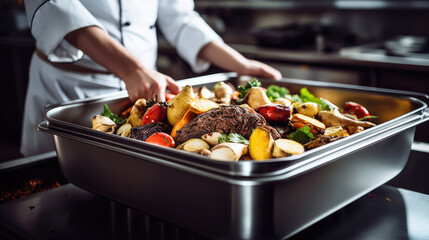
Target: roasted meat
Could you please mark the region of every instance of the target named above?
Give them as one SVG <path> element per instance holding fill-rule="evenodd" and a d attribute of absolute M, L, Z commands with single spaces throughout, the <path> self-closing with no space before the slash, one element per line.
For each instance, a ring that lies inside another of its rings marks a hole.
<path fill-rule="evenodd" d="M 162 132 L 170 134 L 172 127 L 167 123 L 161 122 L 157 122 L 155 123 L 151 123 L 142 125 L 131 129 L 130 138 L 132 138 L 140 140 L 145 141 L 148 137 L 157 132 Z"/>
<path fill-rule="evenodd" d="M 270 130 L 271 133 L 275 139 L 280 137 L 280 134 L 274 129 L 268 126 L 263 116 L 259 114 L 250 112 L 246 109 L 238 106 L 231 105 L 229 106 L 223 106 L 210 110 L 203 114 L 199 115 L 181 129 L 177 131 L 177 135 L 175 139 L 178 144 L 192 138 L 199 138 L 206 133 L 219 132 L 227 134 L 232 133 L 239 133 L 248 140 L 253 130 L 257 127 L 265 127 Z"/>

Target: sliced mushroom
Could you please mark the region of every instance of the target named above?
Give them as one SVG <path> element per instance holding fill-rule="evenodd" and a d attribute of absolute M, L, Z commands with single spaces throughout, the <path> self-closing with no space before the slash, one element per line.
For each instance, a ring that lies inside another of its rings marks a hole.
<path fill-rule="evenodd" d="M 211 146 L 215 146 L 215 145 L 219 144 L 219 137 L 223 136 L 222 135 L 222 133 L 218 132 L 211 132 L 213 133 L 208 133 L 203 135 L 201 138 L 202 139 L 206 142 Z"/>
<path fill-rule="evenodd" d="M 109 133 L 113 133 L 115 130 L 116 126 L 117 126 L 115 122 L 114 122 L 109 118 L 104 116 L 98 115 L 97 115 L 93 117 L 92 122 L 92 129 L 100 131 Z"/>
<path fill-rule="evenodd" d="M 241 157 L 242 156 L 248 153 L 248 145 L 239 143 L 233 143 L 227 142 L 229 143 L 223 143 L 219 144 L 212 148 L 211 153 L 211 158 L 213 159 L 227 161 L 238 161 Z"/>
<path fill-rule="evenodd" d="M 124 124 L 120 127 L 119 127 L 117 131 L 117 135 L 119 135 L 125 137 L 129 137 L 131 132 L 131 128 L 132 128 L 131 124 L 127 123 Z"/>

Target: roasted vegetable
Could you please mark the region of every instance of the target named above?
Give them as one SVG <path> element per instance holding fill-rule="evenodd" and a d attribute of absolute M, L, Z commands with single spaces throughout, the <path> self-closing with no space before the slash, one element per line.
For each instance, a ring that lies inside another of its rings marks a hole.
<path fill-rule="evenodd" d="M 344 128 L 344 127 L 349 126 L 360 126 L 364 128 L 367 128 L 375 126 L 375 124 L 370 122 L 364 121 L 359 121 L 353 120 L 344 116 L 339 112 L 336 110 L 332 110 L 334 111 L 320 111 L 318 114 L 318 118 L 327 126 L 340 126 Z"/>
<path fill-rule="evenodd" d="M 202 99 L 196 99 L 196 100 L 191 102 L 189 105 L 191 111 L 197 114 L 201 114 L 206 112 L 211 109 L 219 107 L 219 105 L 213 101 L 201 98 Z"/>
<path fill-rule="evenodd" d="M 234 89 L 233 89 L 227 84 L 223 82 L 217 82 L 213 87 L 213 91 L 215 95 L 216 98 L 221 99 L 226 98 L 224 99 L 229 99 L 228 104 L 231 100 L 232 93 L 233 95 L 234 93 Z"/>
<path fill-rule="evenodd" d="M 156 132 L 147 138 L 145 141 L 146 142 L 162 146 L 169 147 L 175 147 L 175 142 L 173 138 L 169 135 L 167 133 L 161 132 Z"/>
<path fill-rule="evenodd" d="M 325 130 L 324 135 L 327 136 L 332 136 L 343 137 L 344 135 L 344 131 L 342 127 L 340 126 L 330 126 L 332 127 L 327 127 Z"/>
<path fill-rule="evenodd" d="M 266 95 L 264 90 L 260 87 L 252 87 L 251 89 L 247 91 L 247 93 L 244 98 L 245 102 L 253 109 L 255 109 L 263 105 L 271 104 L 271 102 Z"/>
<path fill-rule="evenodd" d="M 274 85 L 270 85 L 266 90 L 266 94 L 270 101 L 273 101 L 279 98 L 283 98 L 287 96 L 289 94 L 289 90 L 283 87 L 281 87 Z"/>
<path fill-rule="evenodd" d="M 182 116 L 183 112 L 187 110 L 190 103 L 195 100 L 193 90 L 191 86 L 187 85 L 172 99 L 168 102 L 167 113 L 168 122 L 173 126 L 174 126 L 181 116 Z"/>
<path fill-rule="evenodd" d="M 303 146 L 299 143 L 295 141 L 287 139 L 277 139 L 276 141 L 275 139 L 272 155 L 273 157 L 277 158 L 300 154 L 304 152 L 305 150 Z"/>
<path fill-rule="evenodd" d="M 97 115 L 93 117 L 92 122 L 92 129 L 104 132 L 110 133 L 114 133 L 115 129 L 117 125 L 111 118 L 105 116 Z"/>
<path fill-rule="evenodd" d="M 223 134 L 219 132 L 211 132 L 213 133 L 208 133 L 203 135 L 201 138 L 211 146 L 215 146 L 215 145 L 219 144 L 219 138 L 222 137 Z"/>
<path fill-rule="evenodd" d="M 342 138 L 343 137 L 333 136 L 328 136 L 322 135 L 317 138 L 306 144 L 304 144 L 304 148 L 307 150 L 313 149 L 314 148 L 319 147 L 326 144 L 337 140 Z"/>
<path fill-rule="evenodd" d="M 277 104 L 289 107 L 291 107 L 292 103 L 291 100 L 284 98 L 278 98 L 276 99 L 271 103 L 276 104 Z"/>
<path fill-rule="evenodd" d="M 131 132 L 131 128 L 132 128 L 131 124 L 127 123 L 124 124 L 120 126 L 122 127 L 119 127 L 116 133 L 121 136 L 125 137 L 129 137 Z"/>
<path fill-rule="evenodd" d="M 305 144 L 309 142 L 313 139 L 314 139 L 314 135 L 310 132 L 310 126 L 306 126 L 304 127 L 299 129 L 292 133 L 287 136 L 288 139 L 295 141 L 302 144 Z"/>
<path fill-rule="evenodd" d="M 104 110 L 102 114 L 101 112 L 101 116 L 104 116 L 109 118 L 115 123 L 119 125 L 123 124 L 125 121 L 125 119 L 121 118 L 116 114 L 112 112 L 106 104 L 104 104 Z"/>
<path fill-rule="evenodd" d="M 249 152 L 253 160 L 266 160 L 272 158 L 272 151 L 274 143 L 274 140 L 270 133 L 267 129 L 261 127 L 257 127 L 252 133 L 249 140 Z"/>
<path fill-rule="evenodd" d="M 240 98 L 244 98 L 249 90 L 253 87 L 261 87 L 261 82 L 260 82 L 256 79 L 252 80 L 254 81 L 250 81 L 244 86 L 246 87 L 238 86 L 238 91 L 240 92 L 239 97 Z"/>
<path fill-rule="evenodd" d="M 268 122 L 278 124 L 287 124 L 289 123 L 289 119 L 291 115 L 291 108 L 286 106 L 275 104 L 266 104 L 268 105 L 263 105 L 258 107 L 255 111 L 262 115 Z"/>
<path fill-rule="evenodd" d="M 204 85 L 200 90 L 198 95 L 199 95 L 200 98 L 208 99 L 212 99 L 215 98 L 215 94 L 206 87 Z"/>
<path fill-rule="evenodd" d="M 191 152 L 198 152 L 203 150 L 204 149 L 210 149 L 210 147 L 206 142 L 201 139 L 193 138 L 194 139 L 190 139 L 176 147 L 179 149 Z"/>
<path fill-rule="evenodd" d="M 354 115 L 359 119 L 370 116 L 370 114 L 367 109 L 360 104 L 350 101 L 346 102 L 345 102 L 342 107 L 342 112 L 345 113 L 349 114 Z"/>
<path fill-rule="evenodd" d="M 169 92 L 165 92 L 165 97 L 167 102 L 174 98 L 174 97 L 177 95 Z"/>
<path fill-rule="evenodd" d="M 188 108 L 182 115 L 176 123 L 173 128 L 171 132 L 171 136 L 174 137 L 178 136 L 177 135 L 177 131 L 179 130 L 188 123 L 195 117 L 195 113 L 192 112 L 189 107 Z"/>
<path fill-rule="evenodd" d="M 147 110 L 143 116 L 140 125 L 162 121 L 165 119 L 166 115 L 167 108 L 167 104 L 164 102 L 160 102 L 155 104 L 148 109 Z"/>
<path fill-rule="evenodd" d="M 326 128 L 326 127 L 323 123 L 316 119 L 300 114 L 294 114 L 292 117 L 291 121 L 290 121 L 294 128 L 299 129 L 308 125 L 310 128 L 310 132 L 314 133 L 315 134 L 323 133 L 323 132 Z"/>
<path fill-rule="evenodd" d="M 298 105 L 294 108 L 297 110 L 293 112 L 301 114 L 308 116 L 308 117 L 312 117 L 316 116 L 319 111 L 319 105 L 316 103 L 310 102 L 306 102 L 308 103 L 303 103 Z"/>
<path fill-rule="evenodd" d="M 238 161 L 241 157 L 242 156 L 248 153 L 248 145 L 239 143 L 234 143 L 226 142 L 217 145 L 211 149 L 211 158 L 213 159 L 227 161 Z"/>
<path fill-rule="evenodd" d="M 132 127 L 136 127 L 140 125 L 141 121 L 141 119 L 145 111 L 146 107 L 146 100 L 142 98 L 137 100 L 131 109 L 130 114 L 126 121 L 127 123 L 131 124 Z"/>

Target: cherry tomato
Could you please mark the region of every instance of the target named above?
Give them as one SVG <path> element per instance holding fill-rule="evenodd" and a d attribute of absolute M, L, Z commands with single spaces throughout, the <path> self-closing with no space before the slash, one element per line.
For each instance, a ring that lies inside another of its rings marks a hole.
<path fill-rule="evenodd" d="M 370 114 L 368 110 L 366 108 L 359 104 L 354 102 L 348 101 L 349 102 L 345 102 L 342 107 L 343 113 L 354 115 L 359 119 L 364 118 L 362 117 L 370 116 Z"/>

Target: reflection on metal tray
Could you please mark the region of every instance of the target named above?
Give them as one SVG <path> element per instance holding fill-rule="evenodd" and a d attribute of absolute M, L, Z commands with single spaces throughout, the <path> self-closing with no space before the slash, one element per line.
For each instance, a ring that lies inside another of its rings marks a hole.
<path fill-rule="evenodd" d="M 130 139 L 95 131 L 90 128 L 92 116 L 102 111 L 104 102 L 114 111 L 119 112 L 128 104 L 126 94 L 122 93 L 85 101 L 76 102 L 52 109 L 46 115 L 47 122 L 41 123 L 38 128 L 53 135 L 61 168 L 66 178 L 73 184 L 159 218 L 204 237 L 219 239 L 281 239 L 292 235 L 344 206 L 391 179 L 402 170 L 408 158 L 416 125 L 428 120 L 429 116 L 423 111 L 428 105 L 417 98 L 426 96 L 412 93 L 347 85 L 288 79 L 280 81 L 260 79 L 265 87 L 271 84 L 283 85 L 295 93 L 305 86 L 317 96 L 325 98 L 338 105 L 347 100 L 356 101 L 368 107 L 370 112 L 380 116 L 378 126 L 296 156 L 264 161 L 218 162 L 203 156 L 174 149 L 165 148 Z M 181 85 L 205 86 L 210 87 L 220 81 L 227 81 L 235 85 L 244 85 L 251 77 L 237 77 L 233 74 L 217 74 L 180 81 Z"/>

